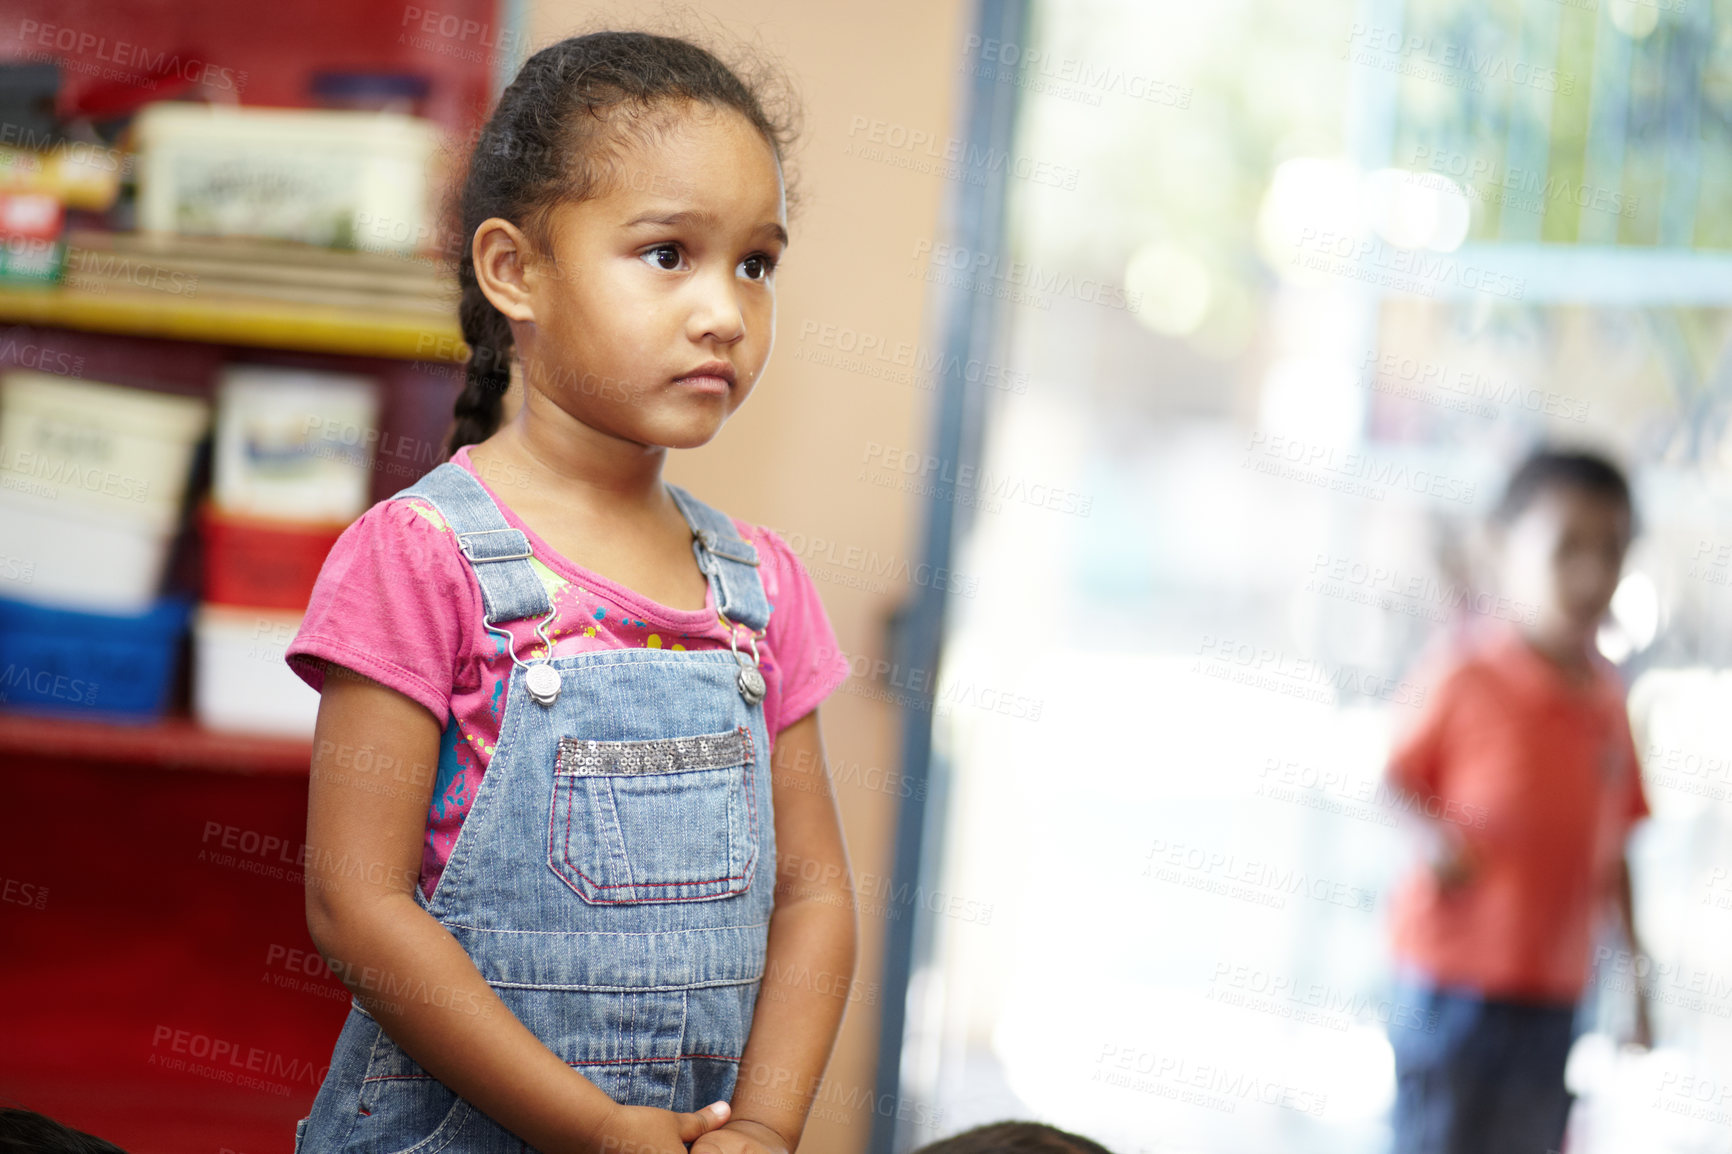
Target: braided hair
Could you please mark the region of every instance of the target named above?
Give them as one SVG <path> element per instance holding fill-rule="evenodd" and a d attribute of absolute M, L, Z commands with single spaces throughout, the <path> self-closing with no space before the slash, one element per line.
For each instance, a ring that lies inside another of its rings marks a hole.
<path fill-rule="evenodd" d="M 596 196 L 609 175 L 610 148 L 625 125 L 618 113 L 643 114 L 671 102 L 694 102 L 737 111 L 765 137 L 780 164 L 794 133 L 787 115 L 772 117 L 762 91 L 769 81 L 748 82 L 711 52 L 684 39 L 641 32 L 608 31 L 568 38 L 532 54 L 509 85 L 476 140 L 457 200 L 459 322 L 469 355 L 445 455 L 490 437 L 500 426 L 503 396 L 510 383 L 513 340 L 509 322 L 484 295 L 477 278 L 470 243 L 481 223 L 495 216 L 516 223 L 537 247 L 546 250 L 545 217 L 555 205 Z M 636 131 L 648 131 L 639 116 Z"/>

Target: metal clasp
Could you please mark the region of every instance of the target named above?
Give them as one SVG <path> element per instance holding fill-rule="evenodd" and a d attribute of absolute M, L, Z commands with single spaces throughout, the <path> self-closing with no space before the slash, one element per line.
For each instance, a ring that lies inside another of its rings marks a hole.
<path fill-rule="evenodd" d="M 498 556 L 480 557 L 470 550 L 467 538 L 499 533 L 521 533 L 521 531 L 513 528 L 474 531 L 456 534 L 459 547 L 464 556 L 473 564 L 522 559 L 527 559 L 533 556 L 532 548 L 525 534 L 525 552 Z"/>
<path fill-rule="evenodd" d="M 559 608 L 555 604 L 535 626 L 535 633 L 544 645 L 544 657 L 532 663 L 522 661 L 515 652 L 515 640 L 510 632 L 484 617 L 483 623 L 486 630 L 500 637 L 504 643 L 502 647 L 514 665 L 525 670 L 525 685 L 533 699 L 542 706 L 550 706 L 559 695 L 560 677 L 550 664 L 553 657 L 553 642 L 546 631 L 548 625 L 557 614 Z"/>
<path fill-rule="evenodd" d="M 756 705 L 762 701 L 767 692 L 767 684 L 759 667 L 760 662 L 757 644 L 757 639 L 765 634 L 765 629 L 748 630 L 747 634 L 752 654 L 749 662 L 739 650 L 736 626 L 718 606 L 718 618 L 729 632 L 731 652 L 740 666 L 736 679 L 736 685 L 748 705 Z"/>
<path fill-rule="evenodd" d="M 700 541 L 706 551 L 724 559 L 754 566 L 758 566 L 760 562 L 758 558 L 742 556 L 727 552 L 717 547 L 717 535 L 712 529 L 694 529 L 694 534 Z"/>

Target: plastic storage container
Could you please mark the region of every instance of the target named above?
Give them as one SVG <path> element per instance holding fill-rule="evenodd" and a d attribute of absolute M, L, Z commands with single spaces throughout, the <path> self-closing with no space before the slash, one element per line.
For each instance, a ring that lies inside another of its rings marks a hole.
<path fill-rule="evenodd" d="M 213 502 L 226 514 L 300 521 L 351 521 L 368 507 L 379 405 L 377 384 L 367 377 L 263 366 L 234 365 L 225 367 L 219 391 L 213 471 Z"/>
<path fill-rule="evenodd" d="M 134 123 L 139 162 L 138 226 L 142 231 L 267 237 L 333 247 L 411 253 L 429 238 L 430 167 L 439 141 L 434 123 L 395 113 L 322 110 L 268 109 L 162 102 L 143 108 Z"/>
<path fill-rule="evenodd" d="M 166 531 L 176 522 L 187 484 L 194 448 L 209 426 L 209 404 L 202 399 L 20 370 L 0 374 L 0 489 L 53 502 L 73 515 L 144 524 Z"/>
<path fill-rule="evenodd" d="M 304 611 L 325 557 L 348 523 L 283 522 L 227 515 L 207 503 L 199 512 L 204 549 L 204 600 L 227 605 Z"/>
<path fill-rule="evenodd" d="M 290 669 L 283 658 L 304 614 L 270 610 L 222 606 L 200 604 L 195 617 L 194 710 L 198 722 L 209 729 L 311 737 L 320 697 Z"/>
<path fill-rule="evenodd" d="M 158 596 L 173 535 L 172 529 L 160 528 L 142 519 L 127 519 L 33 494 L 0 490 L 0 576 L 8 577 L 0 586 L 7 596 L 39 605 L 116 614 L 136 614 L 149 608 Z"/>
<path fill-rule="evenodd" d="M 60 278 L 67 248 L 61 238 L 64 225 L 64 208 L 59 200 L 42 192 L 0 192 L 0 284 L 37 285 L 51 284 Z"/>
<path fill-rule="evenodd" d="M 0 600 L 0 694 L 6 707 L 108 720 L 147 721 L 160 717 L 166 707 L 182 636 L 192 607 L 189 598 L 165 598 L 139 615 L 106 615 L 47 608 L 10 600 Z"/>

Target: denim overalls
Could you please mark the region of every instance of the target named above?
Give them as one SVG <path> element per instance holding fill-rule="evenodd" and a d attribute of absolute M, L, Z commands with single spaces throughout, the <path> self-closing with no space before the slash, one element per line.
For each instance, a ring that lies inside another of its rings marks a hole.
<path fill-rule="evenodd" d="M 775 852 L 766 730 L 755 644 L 770 614 L 753 546 L 740 538 L 730 519 L 670 483 L 667 487 L 694 533 L 693 549 L 717 609 L 753 642 L 749 658 L 743 650 L 613 649 L 523 663 L 515 652 L 498 743 L 434 894 L 414 896 L 459 942 L 505 1005 L 552 1050 L 619 1103 L 688 1112 L 731 1097 L 765 965 L 767 931 L 774 900 Z M 311 1114 L 297 1126 L 296 1154 L 523 1151 L 528 1146 L 434 1079 L 397 1047 L 368 1013 L 353 1004 Z M 447 462 L 392 498 L 422 497 L 440 509 L 480 582 L 488 624 L 551 614 L 547 593 L 528 562 L 529 540 L 508 524 L 484 488 L 461 466 Z M 417 994 L 404 975 L 383 979 L 371 995 L 391 1002 Z M 430 999 L 453 1014 L 471 1010 L 433 990 Z"/>

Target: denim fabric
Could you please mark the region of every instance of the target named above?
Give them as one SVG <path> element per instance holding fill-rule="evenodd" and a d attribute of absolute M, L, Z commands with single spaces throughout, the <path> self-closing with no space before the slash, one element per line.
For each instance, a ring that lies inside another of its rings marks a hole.
<path fill-rule="evenodd" d="M 1560 1149 L 1572 1099 L 1564 1085 L 1564 1068 L 1575 1034 L 1576 1007 L 1572 1005 L 1533 1005 L 1486 998 L 1472 991 L 1446 989 L 1410 979 L 1396 992 L 1399 1003 L 1413 1007 L 1419 1020 L 1435 1023 L 1435 1029 L 1389 1028 L 1396 1065 L 1397 1093 L 1394 1115 L 1394 1154 L 1549 1154 Z"/>
<path fill-rule="evenodd" d="M 422 904 L 456 939 L 510 1010 L 551 1049 L 618 1102 L 688 1111 L 731 1096 L 762 976 L 773 896 L 775 851 L 767 736 L 761 703 L 749 706 L 736 685 L 740 660 L 727 650 L 602 650 L 553 659 L 561 690 L 551 706 L 538 705 L 523 686 L 524 668 L 513 668 L 499 742 L 437 888 Z M 296 1151 L 365 1154 L 522 1151 L 525 1145 L 422 1070 L 361 1007 L 353 1005 Z M 463 469 L 447 463 L 403 493 L 433 500 L 458 535 L 481 583 L 490 622 L 546 613 L 546 594 L 525 559 L 486 560 L 527 551 L 521 534 L 492 532 L 507 525 L 485 490 Z M 749 629 L 763 628 L 770 615 L 753 552 L 727 517 L 669 485 L 694 534 L 694 550 L 718 607 Z"/>

